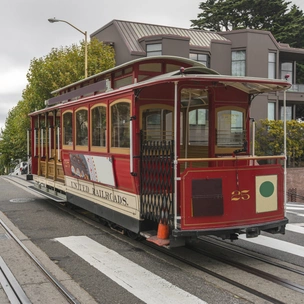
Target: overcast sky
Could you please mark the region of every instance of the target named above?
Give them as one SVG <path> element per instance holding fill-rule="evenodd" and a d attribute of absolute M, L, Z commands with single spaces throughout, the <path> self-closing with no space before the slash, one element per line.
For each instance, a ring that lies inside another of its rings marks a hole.
<path fill-rule="evenodd" d="M 197 19 L 197 15 L 201 12 L 199 8 L 200 0 L 154 0 L 150 1 L 144 0 L 76 0 L 1 0 L 0 23 L 1 34 L 0 63 L 0 128 L 3 128 L 9 110 L 17 104 L 26 85 L 26 74 L 32 59 L 43 57 L 49 53 L 53 47 L 69 46 L 75 43 L 79 43 L 85 36 L 65 23 L 49 23 L 47 18 L 54 18 L 66 20 L 81 30 L 88 32 L 88 36 L 107 23 L 114 19 L 140 22 L 186 28 L 190 28 L 190 19 Z M 303 10 L 304 10 L 304 0 L 291 0 Z"/>

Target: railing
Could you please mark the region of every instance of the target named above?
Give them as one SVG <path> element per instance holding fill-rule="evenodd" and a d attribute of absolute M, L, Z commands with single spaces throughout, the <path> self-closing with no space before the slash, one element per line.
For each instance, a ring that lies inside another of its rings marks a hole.
<path fill-rule="evenodd" d="M 173 141 L 151 141 L 144 140 L 144 135 L 141 131 L 141 143 L 140 166 L 141 170 L 140 177 L 140 191 L 141 213 L 142 217 L 157 223 L 161 222 L 163 224 L 169 224 L 169 226 L 173 226 L 171 215 L 174 213 L 173 206 L 173 198 L 172 193 L 174 193 L 173 172 L 172 163 L 174 159 L 174 155 L 173 151 L 174 143 Z"/>
<path fill-rule="evenodd" d="M 191 168 L 191 163 L 196 162 L 215 162 L 218 167 L 220 161 L 223 167 L 224 166 L 224 162 L 247 161 L 248 161 L 247 165 L 260 165 L 256 162 L 252 162 L 254 161 L 263 160 L 276 160 L 277 162 L 280 160 L 284 160 L 285 156 L 284 155 L 272 156 L 251 156 L 242 155 L 238 155 L 234 156 L 228 156 L 212 158 L 182 158 L 178 159 L 178 162 L 182 163 L 189 162 Z"/>
<path fill-rule="evenodd" d="M 293 84 L 289 90 L 287 91 L 298 92 L 304 92 L 304 84 Z"/>
<path fill-rule="evenodd" d="M 229 130 L 230 131 L 224 130 L 218 130 L 217 133 L 217 139 L 216 137 L 218 147 L 241 147 L 243 144 L 243 140 L 244 136 L 243 131 L 238 132 L 238 131 L 233 132 Z"/>
<path fill-rule="evenodd" d="M 287 194 L 288 202 L 302 202 L 303 204 L 304 200 L 304 196 L 302 195 L 297 194 L 297 189 L 295 188 L 290 188 L 289 190 L 288 188 Z"/>

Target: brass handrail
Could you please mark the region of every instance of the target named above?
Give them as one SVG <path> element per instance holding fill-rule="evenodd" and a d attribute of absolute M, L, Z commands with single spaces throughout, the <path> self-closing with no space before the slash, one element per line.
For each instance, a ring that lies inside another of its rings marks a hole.
<path fill-rule="evenodd" d="M 236 156 L 226 157 L 206 158 L 180 158 L 176 160 L 179 162 L 195 162 L 208 161 L 206 162 L 215 161 L 226 161 L 245 160 L 254 160 L 273 159 L 280 159 L 284 160 L 286 156 L 282 155 L 278 155 L 276 156 Z"/>

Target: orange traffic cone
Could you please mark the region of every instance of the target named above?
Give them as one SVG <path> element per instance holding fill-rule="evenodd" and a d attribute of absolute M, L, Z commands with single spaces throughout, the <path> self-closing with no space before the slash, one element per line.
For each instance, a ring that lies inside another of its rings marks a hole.
<path fill-rule="evenodd" d="M 167 224 L 163 224 L 161 221 L 158 226 L 157 237 L 157 238 L 162 239 L 168 239 L 169 237 L 169 225 Z"/>
<path fill-rule="evenodd" d="M 159 226 L 158 224 L 157 236 L 154 236 L 147 238 L 147 241 L 152 242 L 158 245 L 159 246 L 165 246 L 170 244 L 169 235 L 169 226 L 168 224 L 164 224 L 160 221 Z"/>

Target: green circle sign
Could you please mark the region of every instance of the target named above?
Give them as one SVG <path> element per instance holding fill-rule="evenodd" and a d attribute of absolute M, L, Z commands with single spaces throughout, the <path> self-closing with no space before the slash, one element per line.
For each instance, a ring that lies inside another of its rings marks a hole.
<path fill-rule="evenodd" d="M 273 183 L 269 181 L 267 181 L 263 182 L 260 186 L 260 194 L 264 197 L 270 197 L 274 192 L 274 185 Z"/>

